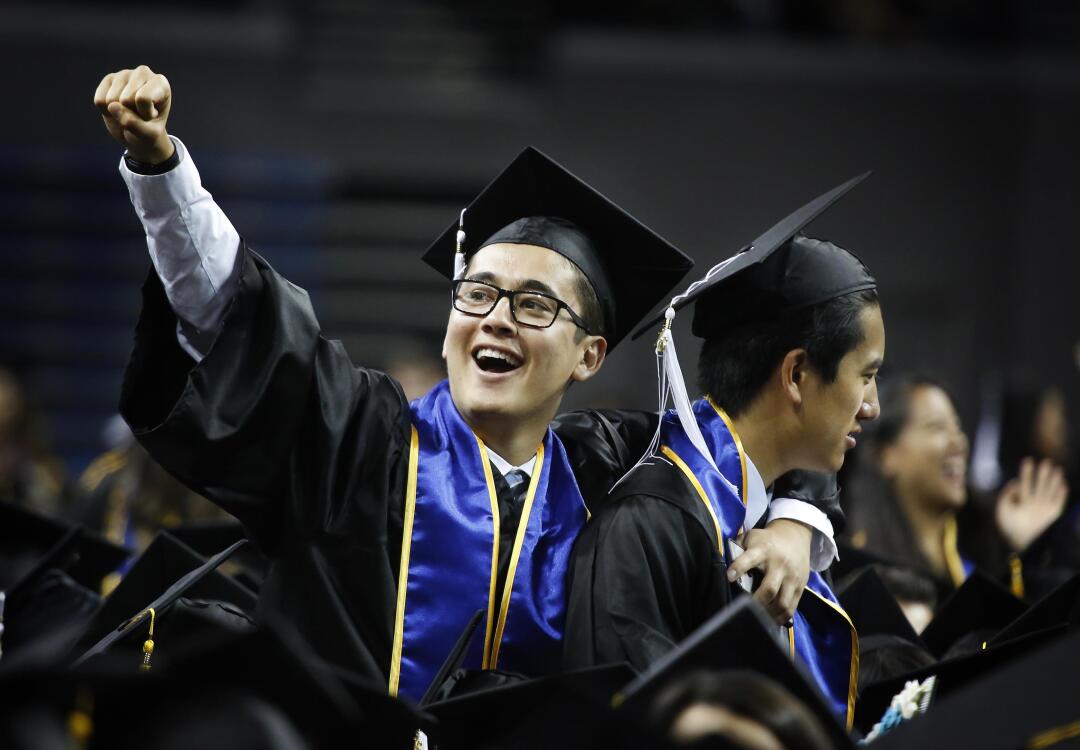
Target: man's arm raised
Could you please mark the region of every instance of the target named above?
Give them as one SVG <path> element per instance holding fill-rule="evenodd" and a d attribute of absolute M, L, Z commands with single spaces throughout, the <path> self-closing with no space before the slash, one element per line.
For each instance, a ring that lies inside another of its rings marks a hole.
<path fill-rule="evenodd" d="M 144 66 L 105 75 L 95 91 L 94 101 L 111 136 L 127 150 L 119 168 L 145 233 L 150 256 L 177 319 L 176 335 L 181 348 L 199 362 L 212 345 L 235 287 L 236 263 L 240 237 L 221 209 L 202 186 L 199 174 L 182 143 L 168 135 L 166 126 L 172 105 L 172 90 L 167 78 Z"/>

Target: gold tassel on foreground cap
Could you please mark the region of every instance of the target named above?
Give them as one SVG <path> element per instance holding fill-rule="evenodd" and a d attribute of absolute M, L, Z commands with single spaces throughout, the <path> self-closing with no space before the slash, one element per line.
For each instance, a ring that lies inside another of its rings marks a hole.
<path fill-rule="evenodd" d="M 151 668 L 151 658 L 155 645 L 153 640 L 155 619 L 156 615 L 154 608 L 149 608 L 140 614 L 150 613 L 150 622 L 148 638 L 143 645 L 143 659 L 139 669 L 142 671 L 149 671 Z"/>

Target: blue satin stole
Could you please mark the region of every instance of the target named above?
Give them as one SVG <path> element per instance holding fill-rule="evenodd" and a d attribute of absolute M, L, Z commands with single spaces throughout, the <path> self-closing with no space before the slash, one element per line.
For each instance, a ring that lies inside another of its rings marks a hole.
<path fill-rule="evenodd" d="M 738 535 L 745 521 L 746 455 L 736 432 L 725 414 L 705 398 L 693 403 L 693 411 L 707 446 L 718 469 L 719 474 L 696 449 L 682 428 L 674 411 L 668 412 L 663 418 L 661 451 L 684 472 L 694 485 L 712 520 L 717 535 L 720 554 L 724 554 L 723 539 L 731 539 Z M 834 712 L 849 729 L 852 725 L 859 656 L 857 635 L 850 620 L 819 573 L 812 571 L 789 633 L 792 656 L 802 662 Z"/>
<path fill-rule="evenodd" d="M 484 444 L 466 424 L 453 402 L 446 380 L 411 405 L 413 424 L 389 690 L 391 694 L 420 699 L 476 610 L 486 610 L 482 641 L 476 637 L 463 666 L 472 669 L 500 669 L 535 676 L 558 670 L 567 601 L 567 574 L 572 546 L 587 519 L 587 511 L 562 444 L 549 428 L 541 442 L 520 517 L 503 591 L 495 591 L 499 554 L 499 512 L 489 459 Z"/>

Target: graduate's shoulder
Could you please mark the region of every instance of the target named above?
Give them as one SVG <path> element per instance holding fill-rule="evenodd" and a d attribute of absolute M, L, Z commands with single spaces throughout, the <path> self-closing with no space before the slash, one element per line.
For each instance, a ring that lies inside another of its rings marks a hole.
<path fill-rule="evenodd" d="M 665 511 L 685 514 L 698 515 L 696 495 L 693 487 L 679 468 L 663 455 L 654 454 L 639 463 L 615 484 L 603 502 L 594 512 L 600 514 L 621 511 L 625 513 L 632 508 L 639 508 L 644 511 L 659 512 Z"/>

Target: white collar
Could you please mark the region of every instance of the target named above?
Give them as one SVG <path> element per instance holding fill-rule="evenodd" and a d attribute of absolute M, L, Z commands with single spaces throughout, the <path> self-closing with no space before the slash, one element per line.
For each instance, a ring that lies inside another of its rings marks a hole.
<path fill-rule="evenodd" d="M 498 454 L 489 448 L 487 450 L 488 456 L 491 462 L 498 470 L 502 476 L 506 476 L 510 472 L 516 470 L 520 470 L 527 476 L 531 477 L 534 467 L 536 459 L 536 454 L 526 462 L 517 466 L 513 465 Z"/>

